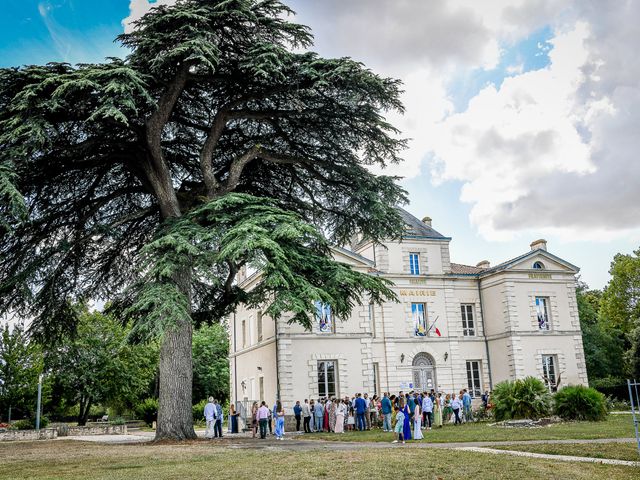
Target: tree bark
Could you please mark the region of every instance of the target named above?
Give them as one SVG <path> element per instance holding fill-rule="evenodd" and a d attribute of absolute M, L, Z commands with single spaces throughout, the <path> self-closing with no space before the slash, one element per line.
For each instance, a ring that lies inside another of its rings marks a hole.
<path fill-rule="evenodd" d="M 192 326 L 190 318 L 177 321 L 175 326 L 164 332 L 160 353 L 159 384 L 159 403 L 156 436 L 156 441 L 164 439 L 178 440 L 195 439 L 196 435 L 193 425 L 192 406 L 192 379 L 193 375 L 192 358 Z M 179 288 L 190 300 L 190 272 L 182 272 L 176 279 Z"/>

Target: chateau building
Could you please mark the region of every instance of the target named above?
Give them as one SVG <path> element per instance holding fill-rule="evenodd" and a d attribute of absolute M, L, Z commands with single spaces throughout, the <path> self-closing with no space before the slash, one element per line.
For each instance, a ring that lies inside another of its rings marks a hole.
<path fill-rule="evenodd" d="M 450 239 L 433 229 L 429 217 L 422 221 L 400 209 L 407 228 L 402 239 L 375 244 L 365 239 L 356 239 L 349 249 L 335 248 L 333 252 L 336 259 L 360 271 L 390 279 L 400 301 L 356 306 L 348 319 L 335 319 L 330 305 L 315 304 L 315 322 L 311 332 L 296 324 L 288 324 L 286 314 L 275 323 L 258 309 L 239 308 L 229 319 L 230 344 L 231 401 L 265 400 L 271 405 L 278 396 L 289 412 L 297 399 L 352 395 L 357 392 L 375 393 L 433 389 L 450 392 L 466 388 L 476 398 L 498 382 L 532 376 L 542 379 L 550 390 L 569 384 L 588 384 L 575 292 L 577 267 L 547 251 L 546 241 L 537 239 L 526 253 L 492 267 L 485 260 L 474 266 L 451 263 L 449 251 Z M 251 290 L 260 280 L 260 272 L 248 276 L 244 272 L 237 278 L 243 288 Z"/>

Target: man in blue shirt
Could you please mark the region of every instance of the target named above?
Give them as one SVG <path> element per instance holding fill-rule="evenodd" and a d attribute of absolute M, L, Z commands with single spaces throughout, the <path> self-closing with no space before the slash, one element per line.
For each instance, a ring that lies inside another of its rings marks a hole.
<path fill-rule="evenodd" d="M 218 401 L 214 399 L 214 406 L 216 414 L 215 416 L 214 431 L 214 438 L 218 437 L 221 438 L 223 437 L 222 430 L 223 413 L 222 408 Z"/>
<path fill-rule="evenodd" d="M 324 407 L 320 399 L 318 399 L 315 405 L 314 409 L 316 429 L 314 430 L 317 432 L 322 432 L 323 430 L 323 425 Z"/>
<path fill-rule="evenodd" d="M 357 422 L 358 430 L 363 431 L 366 427 L 365 418 L 366 410 L 367 412 L 366 401 L 362 397 L 360 393 L 358 393 L 355 402 L 355 409 L 357 418 Z"/>
<path fill-rule="evenodd" d="M 471 397 L 468 392 L 466 388 L 465 390 L 464 388 L 463 393 L 464 391 L 462 401 L 465 421 L 468 422 L 473 420 L 472 415 L 472 411 L 471 404 L 472 406 L 472 401 Z"/>
<path fill-rule="evenodd" d="M 300 401 L 296 401 L 296 403 L 294 407 L 293 408 L 294 414 L 296 421 L 296 431 L 300 431 L 300 424 L 301 420 L 302 408 L 300 404 Z"/>
<path fill-rule="evenodd" d="M 392 404 L 387 392 L 385 392 L 382 399 L 381 404 L 381 408 L 383 416 L 383 431 L 388 432 L 392 431 L 391 421 L 392 413 Z"/>

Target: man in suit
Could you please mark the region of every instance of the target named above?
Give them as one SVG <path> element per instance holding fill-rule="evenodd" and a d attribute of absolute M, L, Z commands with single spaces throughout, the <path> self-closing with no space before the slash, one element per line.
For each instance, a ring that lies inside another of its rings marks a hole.
<path fill-rule="evenodd" d="M 357 420 L 357 426 L 359 431 L 365 430 L 366 426 L 365 419 L 365 415 L 367 411 L 366 401 L 362 397 L 360 393 L 358 393 L 355 400 L 355 408 Z"/>

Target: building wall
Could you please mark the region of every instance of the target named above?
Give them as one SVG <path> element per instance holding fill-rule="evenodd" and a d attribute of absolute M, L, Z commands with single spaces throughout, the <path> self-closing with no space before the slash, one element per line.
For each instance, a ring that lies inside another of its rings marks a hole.
<path fill-rule="evenodd" d="M 279 377 L 280 394 L 288 413 L 297 400 L 318 397 L 318 361 L 335 360 L 338 367 L 337 394 L 342 396 L 362 392 L 396 392 L 414 380 L 413 361 L 420 352 L 430 355 L 435 363 L 436 387 L 445 392 L 454 392 L 467 387 L 467 361 L 480 361 L 481 390 L 487 390 L 500 381 L 528 376 L 542 377 L 542 355 L 556 355 L 562 384 L 586 384 L 587 380 L 575 294 L 575 271 L 545 257 L 545 272 L 533 271 L 530 258 L 521 265 L 511 265 L 506 269 L 476 276 L 451 274 L 448 240 L 406 240 L 382 245 L 363 245 L 357 253 L 372 262 L 353 257 L 339 260 L 352 262 L 355 268 L 366 272 L 374 263 L 378 273 L 392 281 L 399 301 L 370 306 L 366 298 L 352 312 L 349 318 L 335 321 L 333 332 L 323 333 L 316 322 L 310 332 L 296 324 L 288 324 L 286 315 L 277 322 L 264 319 L 262 344 L 257 341 L 257 312 L 239 308 L 235 316 L 236 335 L 231 334 L 231 343 L 236 342 L 237 353 L 232 355 L 232 382 L 245 380 L 247 391 L 239 391 L 238 399 L 255 395 L 260 375 L 265 379 L 265 400 L 272 404 L 277 394 L 276 369 Z M 429 326 L 434 321 L 442 336 L 438 337 L 433 329 L 427 337 L 415 337 L 411 303 L 425 303 Z M 538 329 L 535 302 L 536 295 L 549 298 L 551 330 L 543 332 Z M 461 310 L 463 304 L 472 306 L 475 336 L 464 335 Z M 409 275 L 409 255 L 412 251 L 420 253 L 420 275 Z M 242 320 L 246 322 L 248 340 L 243 348 L 239 340 Z"/>

